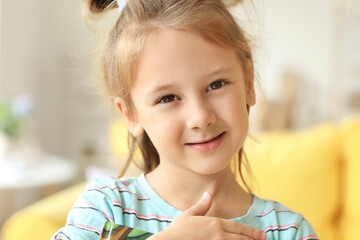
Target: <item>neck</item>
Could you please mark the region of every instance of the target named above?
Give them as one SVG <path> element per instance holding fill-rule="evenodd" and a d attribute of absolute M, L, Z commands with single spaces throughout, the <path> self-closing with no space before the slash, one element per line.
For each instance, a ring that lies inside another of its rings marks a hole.
<path fill-rule="evenodd" d="M 236 203 L 236 206 L 241 206 L 241 203 L 248 204 L 251 196 L 240 187 L 236 180 L 234 175 L 231 171 L 230 166 L 219 172 L 214 174 L 205 175 L 192 172 L 185 169 L 178 168 L 174 169 L 168 169 L 167 167 L 160 164 L 157 168 L 150 173 L 146 175 L 147 180 L 154 190 L 166 201 L 171 205 L 181 211 L 183 211 L 189 208 L 199 200 L 201 199 L 202 194 L 206 191 L 212 194 L 213 198 L 213 204 L 209 214 L 214 216 L 219 215 L 227 215 L 224 211 L 219 209 L 215 206 L 229 206 L 229 208 Z"/>

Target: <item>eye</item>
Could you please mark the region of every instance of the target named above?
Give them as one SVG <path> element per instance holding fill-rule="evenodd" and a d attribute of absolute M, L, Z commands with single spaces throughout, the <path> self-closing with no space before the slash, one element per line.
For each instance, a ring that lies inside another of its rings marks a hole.
<path fill-rule="evenodd" d="M 179 99 L 178 98 L 178 97 L 174 95 L 167 95 L 162 97 L 156 102 L 159 103 L 168 103 L 172 102 Z"/>
<path fill-rule="evenodd" d="M 218 80 L 213 82 L 212 82 L 207 89 L 207 91 L 215 90 L 221 88 L 227 84 L 227 82 L 223 80 Z"/>

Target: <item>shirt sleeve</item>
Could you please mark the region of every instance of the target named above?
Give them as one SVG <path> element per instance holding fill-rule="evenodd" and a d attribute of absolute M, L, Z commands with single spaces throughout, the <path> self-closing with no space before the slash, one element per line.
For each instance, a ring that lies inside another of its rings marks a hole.
<path fill-rule="evenodd" d="M 294 240 L 318 240 L 319 238 L 311 225 L 306 219 L 302 219 L 297 230 L 295 235 Z"/>
<path fill-rule="evenodd" d="M 115 215 L 117 224 L 122 224 L 121 209 L 117 208 L 114 208 L 113 203 L 117 200 L 116 193 L 106 184 L 102 184 L 98 182 L 94 182 L 87 185 L 84 192 L 79 197 L 68 214 L 66 225 L 53 235 L 51 239 L 56 240 L 62 239 L 69 240 L 77 239 L 90 240 L 98 240 L 102 231 L 105 221 L 115 222 Z"/>

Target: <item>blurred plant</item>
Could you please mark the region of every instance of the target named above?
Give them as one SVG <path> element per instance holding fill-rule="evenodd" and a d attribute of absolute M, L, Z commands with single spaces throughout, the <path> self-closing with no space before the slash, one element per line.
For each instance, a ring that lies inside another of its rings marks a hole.
<path fill-rule="evenodd" d="M 26 120 L 31 113 L 33 109 L 33 100 L 31 96 L 27 95 L 21 95 L 10 101 L 4 101 L 0 100 L 0 133 L 4 134 L 10 138 L 17 138 L 21 134 L 21 130 Z"/>

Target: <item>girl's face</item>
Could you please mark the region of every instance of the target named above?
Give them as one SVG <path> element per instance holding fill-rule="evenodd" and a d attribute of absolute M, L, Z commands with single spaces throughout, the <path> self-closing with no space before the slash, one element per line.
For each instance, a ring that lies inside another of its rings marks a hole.
<path fill-rule="evenodd" d="M 136 133 L 140 133 L 139 129 L 144 129 L 147 133 L 158 152 L 160 157 L 160 166 L 169 169 L 181 169 L 202 174 L 214 174 L 226 168 L 233 157 L 241 148 L 248 132 L 248 116 L 246 105 L 251 106 L 255 104 L 255 96 L 252 83 L 246 83 L 241 65 L 234 51 L 209 42 L 194 34 L 176 30 L 160 31 L 151 37 L 147 42 L 139 62 L 136 79 L 131 88 L 131 98 L 134 106 L 132 118 L 127 117 Z"/>

